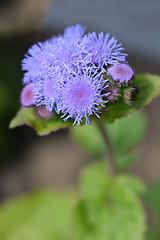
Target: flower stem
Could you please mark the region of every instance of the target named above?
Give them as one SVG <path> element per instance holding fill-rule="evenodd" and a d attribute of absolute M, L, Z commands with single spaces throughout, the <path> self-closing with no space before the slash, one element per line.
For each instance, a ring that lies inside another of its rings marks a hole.
<path fill-rule="evenodd" d="M 96 119 L 96 124 L 102 137 L 104 141 L 105 147 L 106 147 L 107 159 L 110 171 L 111 174 L 114 175 L 116 174 L 116 170 L 115 159 L 114 157 L 112 148 L 108 134 L 103 121 L 102 119 Z"/>

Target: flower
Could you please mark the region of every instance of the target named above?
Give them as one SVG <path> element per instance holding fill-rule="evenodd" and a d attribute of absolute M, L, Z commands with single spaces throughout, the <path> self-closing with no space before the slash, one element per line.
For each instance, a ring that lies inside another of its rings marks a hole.
<path fill-rule="evenodd" d="M 75 124 L 79 125 L 82 120 L 83 117 L 86 118 L 86 126 L 89 122 L 88 116 L 95 114 L 99 119 L 99 106 L 105 107 L 104 106 L 104 102 L 108 102 L 101 99 L 104 96 L 108 96 L 108 92 L 107 94 L 102 94 L 101 92 L 103 89 L 106 82 L 107 81 L 104 81 L 102 77 L 98 78 L 98 76 L 94 76 L 94 77 L 89 74 L 85 73 L 85 74 L 78 75 L 78 74 L 73 77 L 72 76 L 67 79 L 65 83 L 62 82 L 59 87 L 59 93 L 60 93 L 58 102 L 57 103 L 57 108 L 58 114 L 61 113 L 63 114 L 62 119 L 63 117 L 65 121 L 69 118 L 73 118 L 75 119 L 74 124 Z"/>
<path fill-rule="evenodd" d="M 125 62 L 125 57 L 126 59 L 127 54 L 120 52 L 124 50 L 124 49 L 120 43 L 118 45 L 117 42 L 118 40 L 113 37 L 110 40 L 109 38 L 110 34 L 108 32 L 105 36 L 102 31 L 98 34 L 98 38 L 95 32 L 92 33 L 90 33 L 87 35 L 86 42 L 87 48 L 92 55 L 92 62 L 100 69 L 104 72 L 106 72 L 105 67 L 109 65 L 107 64 L 116 64 L 120 62 Z"/>
<path fill-rule="evenodd" d="M 99 108 L 104 107 L 105 102 L 110 98 L 103 100 L 101 98 L 109 96 L 109 90 L 105 93 L 102 92 L 104 88 L 107 88 L 106 83 L 107 80 L 103 80 L 103 73 L 106 72 L 106 67 L 110 64 L 117 64 L 121 62 L 125 62 L 126 54 L 121 52 L 124 50 L 114 37 L 109 40 L 109 34 L 103 35 L 102 31 L 98 36 L 94 32 L 84 35 L 85 29 L 86 28 L 78 24 L 68 27 L 64 30 L 64 33 L 57 36 L 53 36 L 48 40 L 43 43 L 39 42 L 30 48 L 22 61 L 22 70 L 25 71 L 23 79 L 23 84 L 32 84 L 32 89 L 33 97 L 36 107 L 45 106 L 46 110 L 50 112 L 55 111 L 59 114 L 63 114 L 62 118 L 66 120 L 73 117 L 78 126 L 84 117 L 86 120 L 86 124 L 89 123 L 88 117 L 94 114 L 99 118 Z"/>
<path fill-rule="evenodd" d="M 21 94 L 21 102 L 22 106 L 27 107 L 32 106 L 30 105 L 35 105 L 35 102 L 33 92 L 33 85 L 34 84 L 30 83 L 28 84 L 22 89 Z"/>
<path fill-rule="evenodd" d="M 107 75 L 109 75 L 114 81 L 119 83 L 120 84 L 124 83 L 128 83 L 132 78 L 134 74 L 133 70 L 132 69 L 129 65 L 125 64 L 118 64 L 111 66 L 107 71 Z"/>
<path fill-rule="evenodd" d="M 48 54 L 50 51 L 50 50 L 48 51 L 49 46 L 48 42 L 42 43 L 38 42 L 38 43 L 33 45 L 28 51 L 26 55 L 25 53 L 25 57 L 22 61 L 22 70 L 26 71 L 23 78 L 23 83 L 25 84 L 30 82 L 33 81 L 39 77 L 39 78 L 43 76 L 43 72 L 47 70 L 47 62 L 49 66 L 50 64 L 51 66 L 51 59 L 49 59 Z"/>
<path fill-rule="evenodd" d="M 57 75 L 53 76 L 47 76 L 47 75 L 42 78 L 38 79 L 33 83 L 34 85 L 34 90 L 33 90 L 35 102 L 36 102 L 36 106 L 38 106 L 45 105 L 47 110 L 51 113 L 54 107 L 54 103 L 56 102 L 57 77 L 58 79 Z"/>
<path fill-rule="evenodd" d="M 84 30 L 84 28 L 77 24 L 78 25 L 69 27 L 65 31 L 64 35 L 60 35 L 56 37 L 54 35 L 51 39 L 47 40 L 43 43 L 39 42 L 35 44 L 30 48 L 22 61 L 22 70 L 26 71 L 24 75 L 23 82 L 25 84 L 31 82 L 37 81 L 37 77 L 43 79 L 47 75 L 51 76 L 56 73 L 63 76 L 66 74 L 70 73 L 74 70 L 79 71 L 82 67 L 82 69 L 86 67 L 91 61 L 91 57 L 89 52 L 85 48 L 85 43 L 82 37 Z"/>

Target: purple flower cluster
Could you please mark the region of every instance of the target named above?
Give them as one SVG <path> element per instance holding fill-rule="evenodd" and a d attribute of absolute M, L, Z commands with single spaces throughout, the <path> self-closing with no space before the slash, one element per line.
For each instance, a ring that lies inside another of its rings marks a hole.
<path fill-rule="evenodd" d="M 103 74 L 107 72 L 107 67 L 111 65 L 115 66 L 121 63 L 125 63 L 126 54 L 121 52 L 125 49 L 118 42 L 113 36 L 110 40 L 109 34 L 104 35 L 101 31 L 97 36 L 95 32 L 84 35 L 85 28 L 78 24 L 66 28 L 63 35 L 54 36 L 50 39 L 42 43 L 40 42 L 34 45 L 29 49 L 22 62 L 22 70 L 24 70 L 23 84 L 26 84 L 21 95 L 21 102 L 23 106 L 27 106 L 34 105 L 38 107 L 42 106 L 46 108 L 46 111 L 50 112 L 54 111 L 62 117 L 64 121 L 70 118 L 74 118 L 74 124 L 79 125 L 85 117 L 87 125 L 89 122 L 88 116 L 95 114 L 98 118 L 100 108 L 105 106 L 104 104 L 108 101 L 107 98 L 109 91 L 104 92 L 103 90 L 107 88 L 107 80 L 103 80 Z M 30 88 L 30 94 L 26 92 Z"/>

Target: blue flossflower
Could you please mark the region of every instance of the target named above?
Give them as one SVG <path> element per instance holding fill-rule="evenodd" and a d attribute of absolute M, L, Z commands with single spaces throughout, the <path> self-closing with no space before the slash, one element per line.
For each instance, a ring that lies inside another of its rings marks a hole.
<path fill-rule="evenodd" d="M 94 33 L 90 33 L 84 36 L 85 28 L 78 24 L 66 28 L 63 35 L 54 36 L 42 43 L 40 42 L 34 45 L 30 48 L 22 61 L 22 70 L 25 70 L 23 81 L 24 84 L 32 83 L 35 103 L 37 107 L 41 106 L 45 106 L 47 111 L 51 112 L 54 110 L 59 114 L 63 114 L 63 119 L 74 118 L 76 123 L 79 125 L 83 118 L 86 118 L 86 124 L 89 123 L 88 116 L 95 114 L 98 118 L 99 107 L 104 107 L 104 100 L 102 100 L 103 95 L 102 91 L 104 88 L 106 80 L 103 80 L 103 74 L 106 70 L 106 66 L 110 64 L 116 64 L 125 61 L 126 54 L 120 52 L 125 48 L 121 48 L 121 44 L 117 44 L 117 41 L 114 37 L 109 40 L 109 33 L 104 36 L 102 32 L 98 36 Z"/>
<path fill-rule="evenodd" d="M 106 80 L 103 80 L 102 76 L 94 76 L 90 73 L 77 74 L 75 73 L 74 77 L 72 76 L 68 77 L 64 82 L 59 83 L 59 94 L 57 104 L 57 110 L 58 114 L 62 113 L 63 114 L 62 119 L 63 117 L 65 121 L 70 118 L 74 118 L 75 119 L 74 124 L 75 124 L 79 125 L 81 121 L 82 123 L 82 118 L 86 118 L 86 126 L 89 122 L 88 116 L 90 116 L 94 114 L 99 118 L 99 106 L 104 107 L 104 105 L 107 101 L 102 100 L 102 97 L 106 96 L 110 93 L 104 94 L 102 94 L 102 91 L 105 87 Z"/>

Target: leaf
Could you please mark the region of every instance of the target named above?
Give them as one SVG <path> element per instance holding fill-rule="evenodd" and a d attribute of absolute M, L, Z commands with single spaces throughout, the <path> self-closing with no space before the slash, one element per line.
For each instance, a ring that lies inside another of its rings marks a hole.
<path fill-rule="evenodd" d="M 82 174 L 81 181 L 81 186 L 83 195 L 76 209 L 73 221 L 73 227 L 74 235 L 76 240 L 120 240 L 128 239 L 133 240 L 142 240 L 146 229 L 145 222 L 145 217 L 143 209 L 141 203 L 136 195 L 136 191 L 130 186 L 133 185 L 133 181 L 131 185 L 131 179 L 129 179 L 129 183 L 127 185 L 127 176 L 125 176 L 125 180 L 121 181 L 120 176 L 114 179 L 107 175 L 104 167 L 99 163 L 87 168 Z"/>
<path fill-rule="evenodd" d="M 149 229 L 148 229 L 146 237 L 146 240 L 159 240 L 160 238 L 160 184 L 154 184 L 152 187 L 151 185 L 144 198 L 144 200 L 145 202 L 150 211 L 150 215 L 152 216 L 150 223 Z"/>
<path fill-rule="evenodd" d="M 93 123 L 87 126 L 86 125 L 80 126 L 75 126 L 75 127 L 70 129 L 71 136 L 81 145 L 88 151 L 94 155 L 100 157 L 102 157 L 104 154 L 105 153 L 104 144 L 98 129 L 94 122 L 91 122 Z"/>
<path fill-rule="evenodd" d="M 157 212 L 159 212 L 160 215 L 160 203 L 159 205 L 160 201 L 160 184 L 155 184 L 152 186 L 150 186 L 148 193 L 147 191 L 146 199 L 147 203 L 151 206 L 155 208 Z"/>
<path fill-rule="evenodd" d="M 112 188 L 113 184 L 113 180 L 109 173 L 108 169 L 106 167 L 105 162 L 103 163 L 100 161 L 96 161 L 95 163 L 89 164 L 85 167 L 81 173 L 80 178 L 80 186 L 84 196 L 85 196 L 90 199 L 91 198 L 104 198 L 108 193 L 106 192 L 106 188 Z M 138 178 L 136 176 L 136 178 L 127 174 L 120 174 L 122 175 L 117 175 L 115 180 L 117 185 L 118 186 L 122 187 L 127 188 L 138 194 L 142 194 L 146 193 L 146 187 L 142 181 Z M 110 195 L 110 190 L 109 193 Z"/>
<path fill-rule="evenodd" d="M 111 178 L 109 175 L 108 171 L 104 164 L 100 161 L 98 162 L 93 163 L 95 164 L 89 164 L 89 166 L 85 167 L 81 173 L 80 178 L 80 186 L 84 196 L 87 198 L 91 199 L 104 198 L 104 197 L 106 194 L 106 188 L 109 188 L 106 186 L 110 186 L 110 182 Z"/>
<path fill-rule="evenodd" d="M 160 95 L 160 76 L 149 74 L 138 74 L 134 80 L 133 83 L 139 86 L 140 90 L 140 91 L 135 102 L 131 105 L 126 104 L 123 100 L 120 101 L 113 104 L 109 106 L 107 111 L 103 113 L 103 119 L 108 122 L 114 122 L 116 118 L 120 118 L 144 106 L 145 106 L 151 102 L 151 100 L 159 95 Z"/>
<path fill-rule="evenodd" d="M 122 186 L 123 187 L 131 189 L 131 190 L 137 194 L 142 195 L 146 194 L 147 190 L 146 186 L 145 185 L 138 177 L 134 177 L 130 175 L 126 174 L 122 174 L 122 175 L 117 176 L 117 181 L 118 185 Z"/>
<path fill-rule="evenodd" d="M 159 240 L 160 239 L 160 235 L 159 234 L 152 231 L 148 231 L 146 236 L 145 240 Z"/>
<path fill-rule="evenodd" d="M 107 133 L 111 143 L 116 160 L 117 167 L 122 170 L 130 164 L 136 160 L 135 156 L 128 152 L 141 140 L 142 140 L 145 134 L 147 126 L 147 119 L 145 114 L 141 111 L 136 111 L 136 112 L 120 119 L 118 119 L 113 123 L 104 123 L 106 128 Z M 92 122 L 92 124 L 88 126 L 76 126 L 70 129 L 70 132 L 73 138 L 87 150 L 92 154 L 96 156 L 100 157 L 104 156 L 105 152 L 105 148 L 103 140 L 98 130 L 95 122 Z M 99 121 L 102 119 L 98 120 Z"/>
<path fill-rule="evenodd" d="M 66 196 L 50 191 L 45 190 L 30 194 L 17 198 L 11 200 L 1 205 L 0 210 L 0 239 L 7 240 L 53 240 L 51 239 L 59 240 L 63 240 L 70 239 L 69 234 L 69 230 L 72 211 L 73 205 L 72 201 Z"/>
<path fill-rule="evenodd" d="M 116 164 L 118 169 L 121 170 L 125 170 L 125 168 L 126 168 L 136 161 L 136 156 L 134 154 L 130 153 L 122 153 L 124 154 L 120 153 L 116 153 L 118 154 L 115 154 Z"/>
<path fill-rule="evenodd" d="M 43 136 L 43 135 L 47 135 L 52 132 L 65 128 L 72 125 L 72 122 L 70 121 L 63 121 L 60 117 L 55 114 L 54 115 L 52 118 L 48 119 L 44 119 L 37 115 L 36 110 L 32 108 L 28 108 L 22 107 L 17 114 L 11 121 L 9 126 L 11 129 L 19 126 L 26 125 L 33 127 L 36 131 L 38 135 Z"/>
<path fill-rule="evenodd" d="M 112 124 L 108 123 L 107 125 L 106 123 L 108 133 L 113 149 L 118 153 L 122 153 L 128 151 L 144 138 L 147 127 L 147 119 L 145 114 L 141 111 L 137 111 L 127 116 L 120 119 L 116 119 L 116 121 Z"/>

